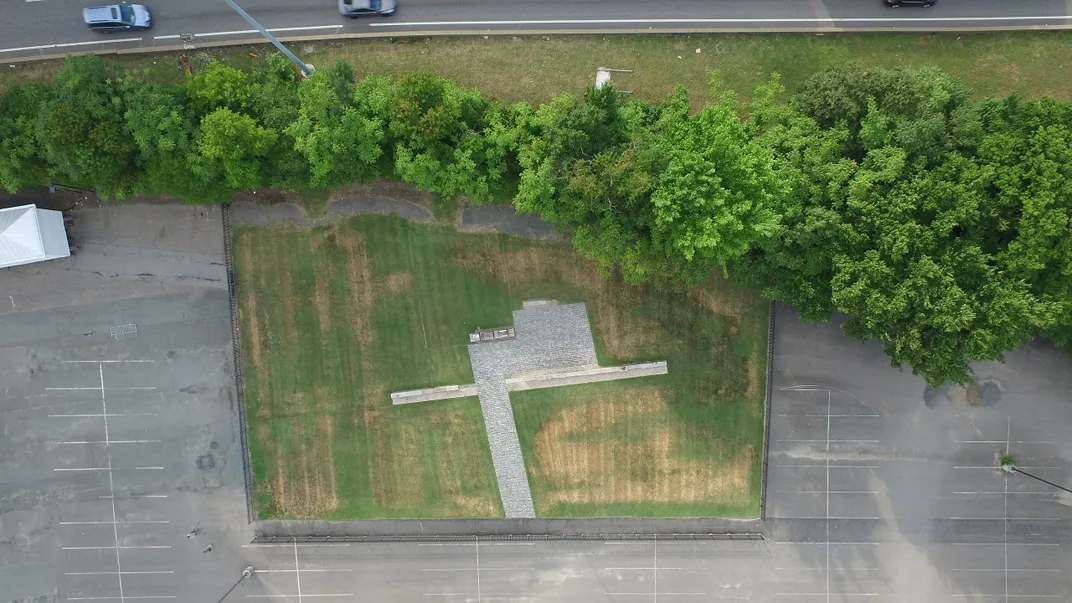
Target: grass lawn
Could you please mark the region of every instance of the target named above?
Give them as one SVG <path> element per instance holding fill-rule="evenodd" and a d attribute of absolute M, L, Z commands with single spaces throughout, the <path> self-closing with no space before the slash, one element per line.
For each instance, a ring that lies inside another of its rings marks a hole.
<path fill-rule="evenodd" d="M 758 515 L 767 306 L 754 293 L 715 279 L 688 294 L 628 285 L 602 275 L 567 246 L 492 234 L 463 234 L 446 225 L 421 225 L 390 217 L 366 216 L 313 229 L 246 227 L 234 229 L 235 268 L 246 369 L 246 395 L 258 508 L 261 516 L 347 518 L 497 516 L 503 515 L 477 400 L 469 399 L 392 407 L 390 391 L 473 381 L 465 346 L 471 330 L 511 324 L 511 311 L 531 297 L 587 302 L 601 364 L 667 358 L 670 376 L 514 394 L 514 408 L 540 516 L 642 515 Z"/>
<path fill-rule="evenodd" d="M 1048 95 L 1072 101 L 1072 31 L 1040 32 L 917 34 L 741 34 L 517 37 L 406 38 L 328 42 L 296 42 L 289 44 L 304 60 L 323 67 L 340 58 L 351 62 L 357 76 L 424 70 L 444 75 L 503 101 L 546 102 L 553 93 L 580 92 L 593 81 L 597 66 L 635 70 L 633 74 L 615 74 L 616 85 L 642 99 L 661 100 L 679 83 L 688 87 L 698 102 L 706 96 L 708 72 L 718 71 L 730 87 L 747 95 L 758 81 L 777 71 L 790 91 L 801 81 L 829 63 L 854 60 L 866 68 L 936 66 L 962 79 L 981 96 L 1016 92 L 1026 96 Z M 209 48 L 185 52 L 195 68 L 214 57 L 241 68 L 250 68 L 274 50 L 266 46 Z M 113 56 L 129 66 L 147 69 L 156 79 L 181 81 L 180 52 Z M 27 79 L 44 79 L 56 71 L 58 61 L 19 64 L 0 72 L 0 90 Z"/>

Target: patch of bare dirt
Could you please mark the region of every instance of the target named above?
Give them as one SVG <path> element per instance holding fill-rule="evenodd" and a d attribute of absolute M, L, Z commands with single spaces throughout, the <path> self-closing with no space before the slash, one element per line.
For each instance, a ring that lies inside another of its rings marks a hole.
<path fill-rule="evenodd" d="M 386 291 L 392 294 L 400 294 L 408 292 L 412 286 L 412 274 L 408 272 L 395 272 L 388 275 L 384 284 Z"/>

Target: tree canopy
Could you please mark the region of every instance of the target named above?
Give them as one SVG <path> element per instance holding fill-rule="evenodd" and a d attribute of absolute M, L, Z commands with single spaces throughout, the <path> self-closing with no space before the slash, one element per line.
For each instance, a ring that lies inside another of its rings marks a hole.
<path fill-rule="evenodd" d="M 1039 334 L 1072 349 L 1072 103 L 1014 96 L 976 100 L 957 78 L 932 69 L 867 71 L 851 64 L 833 66 L 809 78 L 787 99 L 776 77 L 758 86 L 746 103 L 715 78 L 701 103 L 680 87 L 656 104 L 630 99 L 610 87 L 590 88 L 581 96 L 559 94 L 543 105 L 504 104 L 438 76 L 423 73 L 357 78 L 343 61 L 301 80 L 284 57 L 273 55 L 251 72 L 212 62 L 180 83 L 164 83 L 96 56 L 70 57 L 52 81 L 15 86 L 0 94 L 0 186 L 13 192 L 54 182 L 96 189 L 104 199 L 163 193 L 197 203 L 226 201 L 240 191 L 269 187 L 284 190 L 340 187 L 356 181 L 396 178 L 446 197 L 463 196 L 471 203 L 512 203 L 518 211 L 538 214 L 571 236 L 575 249 L 631 282 L 688 288 L 717 270 L 760 287 L 766 296 L 794 306 L 806 320 L 821 321 L 842 312 L 848 336 L 881 342 L 895 366 L 907 366 L 934 384 L 971 379 L 971 361 L 996 359 Z"/>

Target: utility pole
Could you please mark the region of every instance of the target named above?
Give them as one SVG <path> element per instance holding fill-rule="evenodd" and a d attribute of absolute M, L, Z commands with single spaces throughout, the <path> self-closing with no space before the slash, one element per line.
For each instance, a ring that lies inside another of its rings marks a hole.
<path fill-rule="evenodd" d="M 305 63 L 296 56 L 255 20 L 232 0 L 224 0 L 227 4 L 252 26 L 255 28 L 277 48 L 301 69 L 305 77 L 309 77 L 313 71 L 313 67 Z"/>
<path fill-rule="evenodd" d="M 251 576 L 255 573 L 255 568 L 251 565 L 247 565 L 243 570 L 241 576 L 231 587 L 218 601 L 218 603 L 222 603 L 225 598 L 245 579 Z"/>

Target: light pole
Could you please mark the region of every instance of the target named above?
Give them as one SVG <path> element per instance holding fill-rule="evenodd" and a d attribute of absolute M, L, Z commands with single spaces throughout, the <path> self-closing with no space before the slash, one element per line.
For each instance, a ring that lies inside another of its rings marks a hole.
<path fill-rule="evenodd" d="M 240 577 L 223 596 L 219 599 L 217 603 L 221 603 L 243 580 L 251 576 L 256 572 L 255 568 L 251 565 L 247 565 L 243 570 Z"/>
<path fill-rule="evenodd" d="M 278 49 L 300 68 L 305 76 L 308 77 L 313 73 L 313 67 L 303 62 L 272 35 L 247 13 L 232 0 L 224 0 L 227 4 L 252 26 L 255 28 L 273 44 Z"/>
<path fill-rule="evenodd" d="M 1018 468 L 1013 457 L 1006 456 L 1001 459 L 1001 469 L 1007 473 L 1016 474 L 1020 474 L 1029 477 L 1065 492 L 1072 493 L 1072 490 L 1022 470 Z"/>

